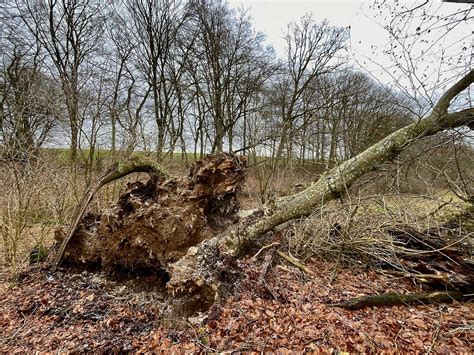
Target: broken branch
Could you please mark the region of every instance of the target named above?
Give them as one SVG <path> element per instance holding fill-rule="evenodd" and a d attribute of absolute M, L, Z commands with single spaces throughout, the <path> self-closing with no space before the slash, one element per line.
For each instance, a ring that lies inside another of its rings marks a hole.
<path fill-rule="evenodd" d="M 138 172 L 154 173 L 165 177 L 169 175 L 162 166 L 150 160 L 142 158 L 139 158 L 129 162 L 117 162 L 112 165 L 89 186 L 84 195 L 81 201 L 76 208 L 71 224 L 70 224 L 66 235 L 61 244 L 51 270 L 55 271 L 60 263 L 66 248 L 72 237 L 76 231 L 82 218 L 84 215 L 90 202 L 99 189 L 109 183 L 124 177 L 130 174 Z"/>
<path fill-rule="evenodd" d="M 464 297 L 463 293 L 459 291 L 435 291 L 437 292 L 412 294 L 401 294 L 393 292 L 379 295 L 358 297 L 350 299 L 344 302 L 332 304 L 328 306 L 343 308 L 353 310 L 357 310 L 365 307 L 378 306 L 387 306 L 416 303 L 436 303 L 451 302 L 454 300 L 462 300 Z"/>
<path fill-rule="evenodd" d="M 309 275 L 313 274 L 312 273 L 307 267 L 296 259 L 285 253 L 281 251 L 277 250 L 277 254 L 291 264 L 301 270 L 305 273 Z"/>

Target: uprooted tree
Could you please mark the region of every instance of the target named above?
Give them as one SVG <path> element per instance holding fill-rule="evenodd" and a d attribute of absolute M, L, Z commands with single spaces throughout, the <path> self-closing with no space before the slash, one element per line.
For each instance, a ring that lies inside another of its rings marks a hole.
<path fill-rule="evenodd" d="M 403 150 L 423 137 L 433 135 L 440 131 L 465 126 L 474 129 L 474 108 L 453 112 L 449 111 L 452 100 L 474 82 L 473 69 L 444 93 L 428 116 L 396 131 L 356 156 L 340 164 L 324 174 L 307 189 L 296 194 L 277 199 L 258 210 L 239 218 L 236 194 L 245 175 L 245 159 L 232 155 L 211 156 L 194 164 L 188 177 L 172 178 L 155 166 L 134 163 L 120 169 L 116 167 L 99 179 L 78 210 L 75 221 L 63 241 L 57 257 L 57 263 L 83 263 L 109 269 L 136 270 L 153 269 L 166 275 L 166 286 L 169 293 L 175 299 L 179 299 L 181 307 L 191 312 L 207 308 L 228 290 L 228 285 L 239 275 L 235 260 L 246 252 L 263 235 L 280 225 L 294 219 L 307 216 L 328 202 L 345 194 L 353 182 L 382 163 L 393 159 Z M 115 206 L 101 214 L 88 214 L 84 216 L 85 208 L 96 190 L 111 180 L 135 171 L 144 171 L 152 173 L 149 181 L 130 184 L 128 189 Z"/>

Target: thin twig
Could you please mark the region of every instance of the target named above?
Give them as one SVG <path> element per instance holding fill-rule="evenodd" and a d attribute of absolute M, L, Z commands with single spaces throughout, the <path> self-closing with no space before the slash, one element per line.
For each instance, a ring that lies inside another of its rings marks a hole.
<path fill-rule="evenodd" d="M 262 247 L 251 259 L 253 259 L 257 258 L 257 257 L 262 251 L 272 247 L 281 244 L 278 242 L 274 242 L 270 244 Z"/>

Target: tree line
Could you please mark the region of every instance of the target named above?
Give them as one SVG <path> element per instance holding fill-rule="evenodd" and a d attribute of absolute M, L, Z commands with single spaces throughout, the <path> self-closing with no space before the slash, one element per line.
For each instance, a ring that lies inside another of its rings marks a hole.
<path fill-rule="evenodd" d="M 245 9 L 232 9 L 224 0 L 128 0 L 121 2 L 107 2 L 95 0 L 9 0 L 0 5 L 2 24 L 0 78 L 0 143 L 3 154 L 13 157 L 22 156 L 45 146 L 69 146 L 71 162 L 77 162 L 81 156 L 91 163 L 98 148 L 110 150 L 112 155 L 128 156 L 138 150 L 154 154 L 159 161 L 175 152 L 192 153 L 196 158 L 210 152 L 230 151 L 272 157 L 274 162 L 309 159 L 330 165 L 354 156 L 393 131 L 407 124 L 413 118 L 408 101 L 353 66 L 350 54 L 350 29 L 334 26 L 325 21 L 317 22 L 309 14 L 287 27 L 285 37 L 286 49 L 284 58 L 278 58 L 272 48 L 266 45 L 264 35 L 254 30 L 251 17 Z"/>

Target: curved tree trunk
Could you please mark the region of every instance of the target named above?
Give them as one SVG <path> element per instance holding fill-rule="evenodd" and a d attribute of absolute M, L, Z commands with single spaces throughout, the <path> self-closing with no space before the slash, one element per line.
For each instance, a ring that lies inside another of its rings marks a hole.
<path fill-rule="evenodd" d="M 85 213 L 90 202 L 99 189 L 105 185 L 133 173 L 139 172 L 154 173 L 163 176 L 167 176 L 169 175 L 162 166 L 152 161 L 145 159 L 137 159 L 133 161 L 114 163 L 107 171 L 97 178 L 89 187 L 86 191 L 80 203 L 76 208 L 72 222 L 69 226 L 67 233 L 61 244 L 57 253 L 55 259 L 52 269 L 54 271 L 60 263 L 67 245 L 76 231 L 79 224 Z"/>

